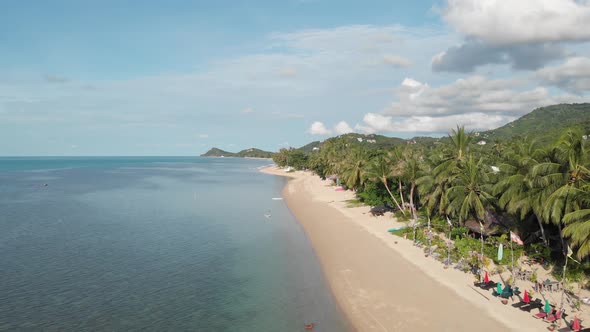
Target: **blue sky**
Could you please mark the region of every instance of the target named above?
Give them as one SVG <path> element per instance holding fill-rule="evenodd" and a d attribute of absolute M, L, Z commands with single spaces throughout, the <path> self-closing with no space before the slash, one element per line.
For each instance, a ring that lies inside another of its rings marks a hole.
<path fill-rule="evenodd" d="M 29 1 L 6 1 L 0 16 L 0 155 L 197 155 L 214 146 L 234 152 L 251 146 L 275 151 L 284 146 L 298 146 L 350 131 L 408 137 L 419 135 L 443 135 L 458 123 L 472 130 L 486 130 L 506 123 L 537 107 L 559 102 L 587 102 L 590 89 L 590 3 L 586 0 L 521 0 L 515 5 L 507 0 L 369 1 L 294 0 L 290 1 L 152 1 L 55 1 L 44 3 Z"/>

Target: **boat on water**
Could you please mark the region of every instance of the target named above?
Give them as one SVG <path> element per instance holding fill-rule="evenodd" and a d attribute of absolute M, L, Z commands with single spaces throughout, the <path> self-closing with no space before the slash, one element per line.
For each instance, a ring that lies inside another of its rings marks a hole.
<path fill-rule="evenodd" d="M 283 200 L 283 198 L 281 197 L 273 197 L 272 200 Z"/>

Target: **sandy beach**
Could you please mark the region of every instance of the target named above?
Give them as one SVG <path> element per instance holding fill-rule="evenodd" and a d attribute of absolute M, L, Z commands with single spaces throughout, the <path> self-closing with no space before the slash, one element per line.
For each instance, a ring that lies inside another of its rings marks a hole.
<path fill-rule="evenodd" d="M 265 173 L 290 177 L 283 193 L 286 203 L 303 227 L 318 257 L 334 296 L 356 330 L 361 331 L 515 331 L 546 331 L 548 324 L 532 318 L 530 313 L 513 308 L 510 299 L 508 305 L 503 304 L 489 292 L 473 287 L 474 277 L 454 269 L 444 269 L 443 265 L 425 256 L 421 249 L 413 246 L 412 242 L 389 234 L 386 229 L 402 225 L 390 216 L 374 217 L 369 214 L 367 206 L 350 208 L 346 206 L 346 201 L 354 198 L 354 193 L 337 191 L 326 182 L 310 173 L 302 172 L 287 173 L 273 165 L 260 170 Z"/>

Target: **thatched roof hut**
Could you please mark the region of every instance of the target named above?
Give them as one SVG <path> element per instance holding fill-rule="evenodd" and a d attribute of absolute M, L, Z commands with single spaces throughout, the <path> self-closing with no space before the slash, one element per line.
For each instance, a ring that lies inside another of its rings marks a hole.
<path fill-rule="evenodd" d="M 465 227 L 469 228 L 471 231 L 482 234 L 486 236 L 495 235 L 509 232 L 510 227 L 515 221 L 506 214 L 500 215 L 492 211 L 487 210 L 484 217 L 484 220 L 482 220 L 483 228 L 483 232 L 479 221 L 474 219 L 470 219 L 465 222 Z"/>

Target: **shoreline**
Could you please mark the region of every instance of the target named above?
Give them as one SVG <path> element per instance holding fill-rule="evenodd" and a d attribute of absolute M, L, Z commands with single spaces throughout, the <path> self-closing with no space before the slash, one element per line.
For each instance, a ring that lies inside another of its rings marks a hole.
<path fill-rule="evenodd" d="M 463 331 L 477 329 L 484 331 L 537 331 L 546 329 L 547 324 L 532 318 L 530 314 L 503 304 L 489 293 L 472 286 L 474 277 L 453 269 L 444 270 L 442 265 L 424 256 L 423 252 L 408 240 L 391 235 L 386 230 L 403 224 L 390 217 L 371 217 L 366 206 L 348 208 L 345 201 L 354 198 L 353 192 L 337 192 L 318 177 L 305 172 L 288 173 L 274 166 L 267 166 L 259 170 L 267 174 L 288 177 L 283 193 L 286 204 L 303 228 L 317 256 L 327 281 L 338 304 L 354 329 L 361 331 L 390 331 L 411 330 L 432 331 Z"/>

